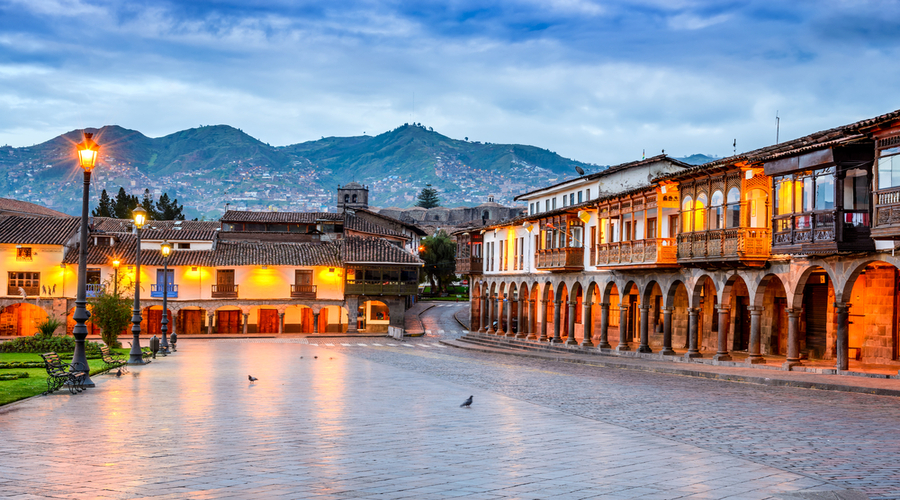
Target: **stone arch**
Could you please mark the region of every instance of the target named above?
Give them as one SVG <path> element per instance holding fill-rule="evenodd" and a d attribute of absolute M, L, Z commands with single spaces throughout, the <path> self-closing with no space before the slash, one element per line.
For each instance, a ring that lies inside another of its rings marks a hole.
<path fill-rule="evenodd" d="M 760 354 L 786 355 L 788 338 L 788 290 L 782 278 L 778 274 L 770 273 L 762 277 L 759 281 L 754 292 L 751 297 L 753 310 L 760 314 Z"/>
<path fill-rule="evenodd" d="M 283 332 L 288 333 L 314 333 L 314 311 L 312 307 L 304 304 L 294 304 L 287 307 L 285 311 Z"/>
<path fill-rule="evenodd" d="M 199 334 L 206 333 L 207 329 L 207 316 L 206 309 L 196 306 L 186 306 L 184 307 L 179 307 L 175 313 L 175 332 L 179 334 Z"/>
<path fill-rule="evenodd" d="M 243 309 L 235 305 L 223 305 L 216 308 L 213 312 L 214 324 L 213 322 L 214 333 L 223 334 L 235 334 L 243 332 Z"/>
<path fill-rule="evenodd" d="M 371 297 L 361 297 L 360 306 L 363 314 L 357 318 L 357 328 L 368 333 L 386 333 L 391 323 L 391 315 L 390 306 L 387 302 Z"/>
<path fill-rule="evenodd" d="M 33 336 L 37 331 L 37 325 L 48 318 L 48 313 L 42 306 L 22 301 L 18 301 L 7 305 L 0 310 L 0 335 L 9 336 Z M 89 325 L 89 333 L 91 329 Z"/>
<path fill-rule="evenodd" d="M 689 322 L 690 296 L 686 282 L 681 279 L 675 279 L 668 285 L 664 301 L 665 301 L 664 310 L 670 311 L 671 317 L 671 343 L 673 348 L 688 348 L 689 344 L 689 336 L 688 332 Z"/>
<path fill-rule="evenodd" d="M 792 363 L 804 357 L 826 359 L 834 354 L 833 346 L 835 337 L 835 322 L 830 320 L 834 315 L 835 294 L 839 291 L 835 284 L 834 277 L 827 266 L 811 265 L 805 268 L 798 278 L 791 294 L 792 299 L 789 308 L 789 318 L 795 318 L 797 335 L 794 347 L 789 344 L 788 363 Z"/>
<path fill-rule="evenodd" d="M 839 287 L 835 287 L 835 302 L 847 305 L 844 311 L 838 308 L 834 317 L 837 321 L 834 329 L 838 346 L 843 344 L 840 339 L 841 334 L 845 337 L 849 359 L 871 364 L 896 364 L 900 355 L 898 351 L 898 329 L 896 317 L 898 301 L 897 284 L 900 280 L 897 265 L 885 260 L 866 259 L 855 265 L 846 276 L 848 280 Z"/>

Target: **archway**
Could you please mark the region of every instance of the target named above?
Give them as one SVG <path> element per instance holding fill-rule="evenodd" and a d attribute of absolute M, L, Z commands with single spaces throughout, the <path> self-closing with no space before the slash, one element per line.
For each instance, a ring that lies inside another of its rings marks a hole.
<path fill-rule="evenodd" d="M 553 339 L 557 342 L 568 337 L 568 319 L 569 317 L 567 304 L 569 295 L 568 288 L 565 283 L 560 283 L 556 291 L 554 307 Z"/>
<path fill-rule="evenodd" d="M 205 309 L 197 307 L 187 307 L 179 310 L 175 316 L 176 324 L 176 332 L 179 334 L 199 334 L 206 333 L 207 329 L 206 320 L 207 315 Z"/>
<path fill-rule="evenodd" d="M 518 329 L 519 328 L 517 315 L 519 307 L 518 300 L 518 289 L 515 283 L 509 283 L 507 291 L 507 299 L 505 304 L 506 310 L 504 315 L 505 325 L 506 327 L 504 331 L 507 336 L 514 336 Z"/>
<path fill-rule="evenodd" d="M 649 307 L 647 314 L 648 320 L 647 331 L 648 329 L 648 346 L 662 346 L 664 325 L 663 314 L 664 299 L 661 288 L 655 280 L 652 280 L 647 283 L 642 294 L 641 299 L 644 306 Z"/>
<path fill-rule="evenodd" d="M 569 301 L 574 304 L 574 310 L 571 306 L 567 308 L 568 317 L 567 328 L 568 335 L 566 339 L 567 344 L 573 345 L 577 345 L 579 339 L 584 342 L 584 320 L 583 316 L 584 302 L 584 292 L 580 282 L 576 282 L 572 285 L 571 296 Z"/>
<path fill-rule="evenodd" d="M 470 307 L 469 330 L 474 331 L 480 331 L 482 324 L 482 310 L 484 306 L 483 299 L 483 283 L 479 281 L 470 288 Z"/>
<path fill-rule="evenodd" d="M 497 324 L 495 328 L 498 334 L 505 334 L 508 327 L 506 324 L 507 306 L 508 295 L 507 297 L 507 283 L 501 282 L 498 289 L 497 312 L 497 316 L 496 320 Z"/>
<path fill-rule="evenodd" d="M 163 308 L 159 305 L 155 305 L 144 308 L 142 312 L 141 330 L 143 334 L 162 336 L 162 327 Z M 167 312 L 167 335 L 171 334 L 174 323 L 171 308 Z"/>
<path fill-rule="evenodd" d="M 74 316 L 75 307 L 73 307 L 67 312 L 66 323 L 66 335 L 72 335 L 74 327 L 76 323 L 73 316 Z M 101 329 L 95 325 L 89 318 L 85 324 L 89 335 L 100 335 Z M 89 302 L 86 306 L 86 308 L 89 312 L 92 310 L 92 306 Z M 126 328 L 126 332 L 130 332 L 131 327 L 130 325 Z"/>
<path fill-rule="evenodd" d="M 620 308 L 625 310 L 624 319 L 625 339 L 628 343 L 640 341 L 639 335 L 640 325 L 640 307 L 641 303 L 639 289 L 634 281 L 628 281 L 623 288 L 622 302 Z"/>
<path fill-rule="evenodd" d="M 767 274 L 760 282 L 754 297 L 751 312 L 751 326 L 753 314 L 759 314 L 760 332 L 760 354 L 781 355 L 787 355 L 788 335 L 788 307 L 786 287 L 780 278 L 773 274 Z"/>
<path fill-rule="evenodd" d="M 666 297 L 665 304 L 665 308 L 671 316 L 670 323 L 670 332 L 671 351 L 666 351 L 665 338 L 665 324 L 664 327 L 664 339 L 663 354 L 675 354 L 674 347 L 687 349 L 689 345 L 689 337 L 688 333 L 689 321 L 690 297 L 686 286 L 684 282 L 680 280 L 676 280 L 669 287 Z"/>
<path fill-rule="evenodd" d="M 285 309 L 284 324 L 283 331 L 286 333 L 303 333 L 310 334 L 314 332 L 314 314 L 311 307 L 304 305 L 290 305 Z"/>
<path fill-rule="evenodd" d="M 830 347 L 834 338 L 834 322 L 828 320 L 834 315 L 834 290 L 832 278 L 826 270 L 819 266 L 811 266 L 804 271 L 797 283 L 792 302 L 792 309 L 788 312 L 789 322 L 787 364 L 796 364 L 801 359 L 825 359 L 834 355 Z M 795 321 L 796 339 L 793 346 L 790 337 L 791 321 Z"/>
<path fill-rule="evenodd" d="M 46 311 L 42 308 L 36 305 L 27 303 L 16 303 L 4 307 L 0 313 L 0 335 L 7 336 L 31 336 L 38 332 L 37 326 L 48 318 Z"/>
<path fill-rule="evenodd" d="M 849 358 L 867 364 L 898 364 L 898 343 L 900 313 L 900 297 L 896 285 L 900 280 L 900 274 L 895 266 L 882 261 L 874 261 L 861 264 L 852 272 L 843 287 L 841 298 L 850 305 L 847 314 L 847 343 Z M 836 325 L 835 330 L 839 330 L 841 325 Z M 836 318 L 842 319 L 839 313 Z"/>
<path fill-rule="evenodd" d="M 603 302 L 608 305 L 608 317 L 607 340 L 611 345 L 617 344 L 620 337 L 621 299 L 618 286 L 613 281 L 607 283 L 603 291 Z"/>
<path fill-rule="evenodd" d="M 346 309 L 340 306 L 330 305 L 320 309 L 318 323 L 318 333 L 345 333 L 348 328 L 348 315 Z"/>
<path fill-rule="evenodd" d="M 386 303 L 375 300 L 368 300 L 359 305 L 358 322 L 358 330 L 370 333 L 382 333 L 387 332 L 390 324 L 390 314 L 389 307 Z"/>
<path fill-rule="evenodd" d="M 236 306 L 224 306 L 215 310 L 214 315 L 214 332 L 218 334 L 234 334 L 243 332 L 243 317 L 242 310 Z"/>
<path fill-rule="evenodd" d="M 555 322 L 556 310 L 554 302 L 555 298 L 555 291 L 552 283 L 546 282 L 543 288 L 542 296 L 543 306 L 543 311 L 540 329 L 540 335 L 539 340 L 547 340 L 553 337 L 553 326 Z"/>
<path fill-rule="evenodd" d="M 716 309 L 718 302 L 717 292 L 714 281 L 707 275 L 703 275 L 698 280 L 693 289 L 691 302 L 692 308 L 688 313 L 689 319 L 689 329 L 694 328 L 693 332 L 689 330 L 688 357 L 702 357 L 699 351 L 716 348 L 718 328 L 718 317 Z M 692 327 L 691 322 L 691 314 L 696 316 L 696 326 Z"/>
<path fill-rule="evenodd" d="M 719 314 L 717 323 L 727 317 L 725 345 L 720 347 L 716 341 L 716 348 L 720 351 L 750 351 L 751 335 L 751 300 L 747 284 L 740 275 L 734 274 L 728 278 L 722 293 L 722 305 L 727 307 L 720 309 L 720 313 L 725 310 L 725 314 Z M 714 336 L 718 330 L 713 332 Z"/>
<path fill-rule="evenodd" d="M 518 288 L 518 305 L 517 313 L 520 320 L 517 321 L 516 338 L 526 338 L 531 330 L 530 328 L 531 322 L 531 309 L 529 303 L 531 294 L 527 283 L 521 283 Z"/>
<path fill-rule="evenodd" d="M 529 330 L 528 339 L 536 340 L 539 335 L 539 323 L 540 319 L 539 315 L 540 307 L 539 283 L 533 282 L 530 288 L 530 299 L 528 316 L 529 322 Z"/>

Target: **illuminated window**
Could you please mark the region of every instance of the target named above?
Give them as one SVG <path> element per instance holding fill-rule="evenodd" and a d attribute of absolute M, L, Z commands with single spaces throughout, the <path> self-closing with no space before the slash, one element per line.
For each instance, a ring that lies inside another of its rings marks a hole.
<path fill-rule="evenodd" d="M 685 196 L 682 202 L 682 210 L 683 218 L 682 222 L 683 226 L 681 231 L 685 233 L 692 232 L 693 228 L 692 219 L 693 203 L 693 199 L 689 196 Z"/>
<path fill-rule="evenodd" d="M 728 192 L 727 196 L 726 225 L 729 228 L 734 228 L 741 227 L 741 221 L 740 219 L 741 215 L 740 192 L 738 188 L 732 187 Z"/>
<path fill-rule="evenodd" d="M 33 261 L 32 254 L 32 248 L 27 247 L 16 248 L 17 252 L 17 256 L 16 260 L 21 261 Z"/>
<path fill-rule="evenodd" d="M 717 190 L 712 195 L 710 203 L 710 215 L 711 229 L 723 229 L 724 225 L 724 196 L 721 190 Z"/>

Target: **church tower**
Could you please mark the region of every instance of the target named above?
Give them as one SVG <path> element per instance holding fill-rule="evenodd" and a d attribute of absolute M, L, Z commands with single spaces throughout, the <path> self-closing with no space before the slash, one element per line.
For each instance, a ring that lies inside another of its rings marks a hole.
<path fill-rule="evenodd" d="M 338 211 L 342 211 L 346 209 L 368 209 L 368 188 L 356 182 L 352 182 L 346 185 L 338 187 L 338 191 L 337 205 Z"/>

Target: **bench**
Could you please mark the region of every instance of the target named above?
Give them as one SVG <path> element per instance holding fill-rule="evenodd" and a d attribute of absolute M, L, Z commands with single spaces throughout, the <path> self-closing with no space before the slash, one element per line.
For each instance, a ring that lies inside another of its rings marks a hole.
<path fill-rule="evenodd" d="M 101 358 L 105 365 L 105 370 L 110 370 L 114 368 L 124 367 L 127 364 L 127 360 L 119 356 L 113 355 L 109 347 L 105 345 L 101 345 L 100 347 L 102 358 Z M 122 373 L 127 373 L 127 369 L 126 367 Z"/>
<path fill-rule="evenodd" d="M 153 356 L 153 352 L 151 351 L 149 347 L 141 347 L 142 357 L 143 358 L 148 358 L 152 356 Z M 128 342 L 130 343 L 128 343 L 130 347 L 133 347 L 132 343 Z"/>
<path fill-rule="evenodd" d="M 64 365 L 56 352 L 49 352 L 40 355 L 45 362 L 45 366 L 48 376 L 47 380 L 48 390 L 43 394 L 47 395 L 61 388 L 66 385 L 72 394 L 80 392 L 84 389 L 83 384 L 84 380 L 88 373 L 72 365 Z"/>

